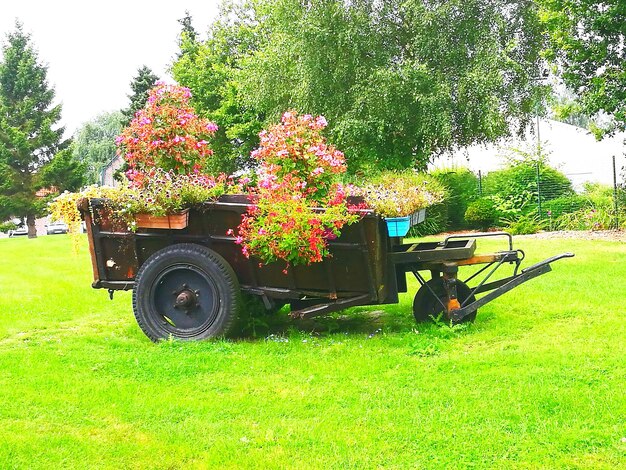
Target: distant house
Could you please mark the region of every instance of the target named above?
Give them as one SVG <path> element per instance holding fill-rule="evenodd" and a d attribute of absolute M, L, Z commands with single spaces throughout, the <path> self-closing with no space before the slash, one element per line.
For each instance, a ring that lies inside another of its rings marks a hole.
<path fill-rule="evenodd" d="M 103 186 L 107 186 L 114 187 L 120 183 L 114 179 L 114 175 L 117 170 L 122 167 L 123 163 L 123 159 L 118 154 L 112 158 L 102 171 L 100 177 L 100 184 Z"/>

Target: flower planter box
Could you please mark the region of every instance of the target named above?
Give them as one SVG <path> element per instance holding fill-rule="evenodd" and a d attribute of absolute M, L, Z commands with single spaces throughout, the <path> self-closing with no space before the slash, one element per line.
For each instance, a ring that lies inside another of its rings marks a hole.
<path fill-rule="evenodd" d="M 425 209 L 421 209 L 408 216 L 401 217 L 385 218 L 385 221 L 387 225 L 388 235 L 391 237 L 404 237 L 409 232 L 410 227 L 422 222 L 425 220 Z"/>
<path fill-rule="evenodd" d="M 135 219 L 138 228 L 174 229 L 182 229 L 187 228 L 189 216 L 189 210 L 187 209 L 179 213 L 162 216 L 155 216 L 147 214 L 138 214 Z"/>

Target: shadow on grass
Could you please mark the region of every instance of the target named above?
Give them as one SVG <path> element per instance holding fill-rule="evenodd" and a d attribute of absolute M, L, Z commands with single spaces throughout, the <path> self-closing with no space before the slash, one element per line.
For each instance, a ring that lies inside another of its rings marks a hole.
<path fill-rule="evenodd" d="M 417 324 L 414 319 L 409 307 L 402 304 L 393 304 L 363 307 L 355 307 L 325 316 L 301 319 L 294 319 L 289 316 L 289 306 L 284 307 L 275 314 L 255 315 L 242 319 L 240 324 L 241 332 L 234 339 L 252 341 L 265 339 L 269 337 L 288 337 L 294 335 L 311 335 L 319 337 L 349 336 L 360 337 L 373 337 L 381 333 L 402 335 L 416 330 L 439 337 L 449 336 L 445 330 L 453 331 L 450 326 L 440 323 L 429 322 Z"/>
<path fill-rule="evenodd" d="M 322 336 L 338 334 L 345 335 L 372 335 L 381 331 L 397 333 L 411 330 L 415 323 L 410 312 L 403 315 L 398 306 L 386 306 L 356 307 L 340 311 L 329 315 L 302 319 L 289 317 L 290 308 L 286 306 L 276 313 L 272 314 L 256 314 L 244 316 L 240 322 L 241 333 L 237 335 L 237 339 L 260 339 L 272 335 L 287 335 L 295 333 L 312 334 L 318 336 Z"/>

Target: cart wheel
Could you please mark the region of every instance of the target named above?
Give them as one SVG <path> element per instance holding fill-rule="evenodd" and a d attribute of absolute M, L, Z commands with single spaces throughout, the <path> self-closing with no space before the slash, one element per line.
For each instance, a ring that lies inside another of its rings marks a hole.
<path fill-rule="evenodd" d="M 443 313 L 442 319 L 445 321 L 450 321 L 442 305 L 439 301 L 440 300 L 445 304 L 447 300 L 443 278 L 439 277 L 430 280 L 426 283 L 432 290 L 437 295 L 438 299 L 434 297 L 427 286 L 422 286 L 418 291 L 415 296 L 413 304 L 413 310 L 414 316 L 417 322 L 423 322 L 438 318 Z M 469 297 L 471 302 L 475 302 L 475 295 L 470 297 L 471 289 L 463 282 L 457 280 L 456 284 L 457 288 L 457 296 L 460 303 L 464 303 Z M 463 318 L 462 322 L 472 322 L 476 319 L 477 309 Z"/>
<path fill-rule="evenodd" d="M 172 337 L 184 340 L 198 340 L 227 335 L 231 333 L 237 319 L 240 295 L 240 288 L 236 275 L 228 263 L 219 255 L 206 247 L 194 244 L 177 244 L 163 249 L 153 254 L 142 266 L 137 274 L 135 287 L 133 291 L 133 311 L 139 325 L 146 335 L 153 341 Z"/>

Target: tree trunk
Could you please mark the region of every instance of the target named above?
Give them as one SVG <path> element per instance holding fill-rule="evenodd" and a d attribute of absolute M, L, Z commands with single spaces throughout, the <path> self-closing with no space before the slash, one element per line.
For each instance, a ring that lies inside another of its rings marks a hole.
<path fill-rule="evenodd" d="M 35 216 L 31 214 L 28 214 L 26 218 L 26 222 L 28 229 L 28 238 L 35 238 L 37 237 L 37 233 L 35 223 Z"/>

